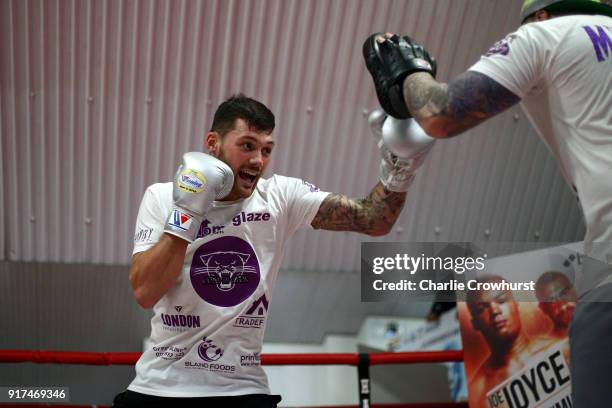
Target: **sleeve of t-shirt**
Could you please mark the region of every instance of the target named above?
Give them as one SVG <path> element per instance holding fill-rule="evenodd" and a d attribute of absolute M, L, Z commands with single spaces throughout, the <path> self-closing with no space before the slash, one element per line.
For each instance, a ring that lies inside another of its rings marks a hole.
<path fill-rule="evenodd" d="M 530 92 L 538 83 L 542 76 L 542 62 L 545 55 L 549 50 L 545 45 L 545 37 L 540 34 L 541 29 L 534 24 L 527 24 L 515 32 L 508 35 L 503 39 L 494 44 L 469 70 L 481 73 L 494 80 L 521 98 Z"/>
<path fill-rule="evenodd" d="M 286 184 L 286 188 L 288 211 L 288 227 L 290 234 L 303 227 L 311 227 L 311 223 L 317 213 L 322 202 L 330 193 L 321 191 L 319 188 L 312 184 L 297 178 L 287 177 L 284 180 Z"/>
<path fill-rule="evenodd" d="M 134 239 L 134 247 L 132 255 L 148 250 L 156 244 L 159 240 L 164 231 L 164 227 L 168 214 L 164 210 L 163 206 L 160 202 L 160 197 L 158 189 L 159 185 L 152 185 L 146 190 L 142 199 L 137 218 Z"/>

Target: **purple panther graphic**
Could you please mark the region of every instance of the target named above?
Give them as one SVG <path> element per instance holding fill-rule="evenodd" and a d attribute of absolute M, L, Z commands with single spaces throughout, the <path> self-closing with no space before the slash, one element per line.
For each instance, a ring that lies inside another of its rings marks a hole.
<path fill-rule="evenodd" d="M 237 252 L 217 252 L 199 256 L 205 266 L 192 269 L 192 276 L 205 275 L 203 278 L 206 283 L 216 285 L 219 290 L 224 291 L 229 291 L 233 289 L 237 283 L 244 283 L 248 280 L 246 274 L 251 273 L 257 273 L 254 267 L 245 265 L 251 255 Z"/>
<path fill-rule="evenodd" d="M 199 247 L 194 253 L 190 270 L 191 283 L 196 292 L 203 300 L 214 305 L 226 307 L 237 305 L 247 299 L 256 289 L 260 280 L 260 269 L 258 260 L 254 251 L 248 242 L 238 237 L 225 236 L 210 241 Z"/>

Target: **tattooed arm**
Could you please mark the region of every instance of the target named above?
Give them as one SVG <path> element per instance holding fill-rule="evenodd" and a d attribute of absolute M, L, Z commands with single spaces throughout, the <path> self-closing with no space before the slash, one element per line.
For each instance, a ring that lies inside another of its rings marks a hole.
<path fill-rule="evenodd" d="M 421 72 L 410 75 L 404 81 L 404 94 L 406 105 L 413 116 L 428 134 L 434 137 L 443 138 L 454 136 L 475 126 L 519 102 L 520 98 L 497 82 L 485 75 L 474 71 L 466 71 L 448 84 L 437 82 L 430 74 Z"/>
<path fill-rule="evenodd" d="M 374 236 L 380 236 L 388 233 L 399 216 L 406 198 L 406 193 L 390 192 L 379 182 L 365 199 L 354 199 L 340 194 L 331 194 L 325 198 L 311 224 L 313 228 L 338 231 L 349 231 L 358 232 Z"/>

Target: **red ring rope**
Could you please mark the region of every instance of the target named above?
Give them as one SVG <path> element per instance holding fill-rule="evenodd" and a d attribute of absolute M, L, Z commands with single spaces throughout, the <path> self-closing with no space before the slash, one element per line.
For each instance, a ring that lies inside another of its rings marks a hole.
<path fill-rule="evenodd" d="M 106 365 L 134 365 L 142 353 L 136 352 L 122 352 L 108 353 L 60 351 L 14 350 L 0 350 L 0 363 L 18 363 L 23 362 L 65 364 Z M 356 353 L 320 353 L 318 354 L 262 354 L 261 359 L 261 365 L 348 365 L 357 366 L 360 356 Z M 370 365 L 407 364 L 463 361 L 463 351 L 428 351 L 420 352 L 369 353 Z"/>
<path fill-rule="evenodd" d="M 134 365 L 143 353 L 137 352 L 119 352 L 111 353 L 59 351 L 21 350 L 0 350 L 0 363 L 18 363 L 27 362 L 38 363 L 98 365 Z M 261 359 L 261 365 L 346 365 L 357 366 L 359 362 L 359 353 L 320 353 L 318 354 L 262 354 Z M 453 351 L 400 352 L 388 353 L 368 353 L 369 365 L 407 364 L 463 361 L 463 351 Z M 399 404 L 372 404 L 372 408 L 468 408 L 468 403 L 421 403 Z M 354 408 L 357 406 L 330 406 L 326 408 Z M 29 405 L 20 404 L 19 407 L 37 407 L 42 406 L 33 404 Z M 65 405 L 64 407 L 76 408 L 90 406 L 73 406 Z"/>

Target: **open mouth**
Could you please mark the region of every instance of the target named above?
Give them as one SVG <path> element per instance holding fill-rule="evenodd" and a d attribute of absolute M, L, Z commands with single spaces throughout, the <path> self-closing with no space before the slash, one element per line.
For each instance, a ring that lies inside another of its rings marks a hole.
<path fill-rule="evenodd" d="M 250 184 L 254 183 L 257 178 L 258 173 L 254 171 L 246 169 L 247 170 L 240 170 L 239 173 L 239 177 L 240 179 L 245 181 Z"/>

